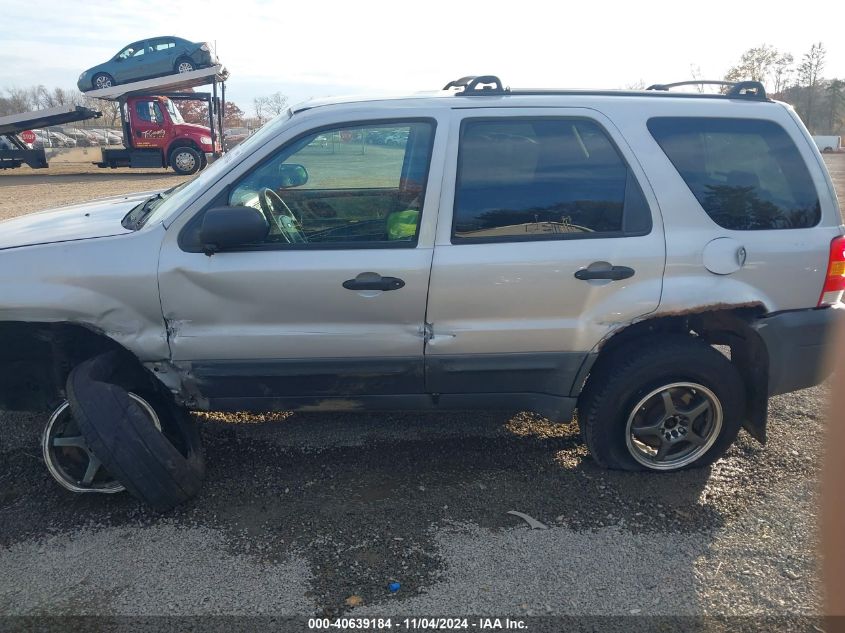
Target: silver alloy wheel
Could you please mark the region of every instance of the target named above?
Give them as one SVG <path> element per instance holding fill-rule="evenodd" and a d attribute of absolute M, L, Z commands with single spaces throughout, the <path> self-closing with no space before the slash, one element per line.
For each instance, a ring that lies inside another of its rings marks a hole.
<path fill-rule="evenodd" d="M 196 159 L 193 153 L 186 151 L 177 151 L 174 157 L 175 164 L 180 171 L 188 172 L 194 169 L 196 164 Z"/>
<path fill-rule="evenodd" d="M 42 436 L 42 454 L 50 474 L 63 488 L 75 493 L 96 493 L 113 494 L 125 490 L 124 486 L 118 481 L 106 477 L 107 473 L 101 469 L 101 462 L 91 451 L 73 419 L 69 403 L 65 399 L 51 415 Z M 159 431 L 161 431 L 160 419 L 151 405 L 139 396 L 130 392 L 128 395 L 137 403 Z"/>
<path fill-rule="evenodd" d="M 177 69 L 178 73 L 184 73 L 193 71 L 194 69 L 193 65 L 190 62 L 184 61 L 179 63 Z"/>
<path fill-rule="evenodd" d="M 713 446 L 720 434 L 723 423 L 723 410 L 718 397 L 708 388 L 693 382 L 676 382 L 654 389 L 637 403 L 628 417 L 625 431 L 627 448 L 632 457 L 640 464 L 652 470 L 675 470 L 691 464 L 705 454 Z"/>
<path fill-rule="evenodd" d="M 110 77 L 103 75 L 96 77 L 95 83 L 98 89 L 108 88 L 112 86 L 112 81 Z"/>

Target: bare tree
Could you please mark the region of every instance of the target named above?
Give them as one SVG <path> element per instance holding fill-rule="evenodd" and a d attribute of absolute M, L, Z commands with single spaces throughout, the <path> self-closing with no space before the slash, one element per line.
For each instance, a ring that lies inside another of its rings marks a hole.
<path fill-rule="evenodd" d="M 691 78 L 696 81 L 702 80 L 702 75 L 700 65 L 690 63 L 690 70 Z M 703 93 L 704 87 L 702 84 L 698 84 L 696 88 L 699 93 Z"/>
<path fill-rule="evenodd" d="M 267 108 L 272 115 L 275 116 L 280 114 L 286 111 L 288 102 L 287 97 L 278 92 L 276 92 L 266 97 L 267 101 Z"/>
<path fill-rule="evenodd" d="M 802 63 L 798 66 L 798 80 L 799 86 L 808 88 L 807 93 L 806 110 L 804 119 L 808 128 L 812 131 L 814 122 L 814 105 L 816 101 L 816 95 L 818 84 L 822 77 L 821 74 L 824 68 L 826 51 L 821 41 L 812 45 L 809 52 L 804 55 Z"/>
<path fill-rule="evenodd" d="M 261 125 L 265 122 L 267 110 L 267 97 L 255 97 L 253 101 L 253 106 L 255 113 L 256 117 Z"/>
<path fill-rule="evenodd" d="M 12 87 L 5 88 L 6 97 L 5 100 L 8 110 L 8 114 L 23 112 L 36 109 L 38 105 L 38 90 L 36 86 L 26 88 Z"/>
<path fill-rule="evenodd" d="M 779 95 L 787 88 L 794 74 L 794 57 L 789 53 L 785 53 L 780 55 L 775 61 L 771 72 L 772 78 L 773 93 Z"/>
<path fill-rule="evenodd" d="M 829 121 L 828 130 L 832 132 L 838 127 L 843 107 L 845 103 L 845 81 L 838 79 L 832 79 L 825 90 L 828 96 L 829 102 Z"/>

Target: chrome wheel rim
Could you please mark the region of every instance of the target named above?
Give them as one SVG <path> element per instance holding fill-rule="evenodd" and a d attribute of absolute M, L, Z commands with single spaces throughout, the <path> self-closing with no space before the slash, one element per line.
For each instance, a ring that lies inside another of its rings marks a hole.
<path fill-rule="evenodd" d="M 110 78 L 106 76 L 97 77 L 96 82 L 97 87 L 101 89 L 103 88 L 112 87 L 112 82 Z"/>
<path fill-rule="evenodd" d="M 196 166 L 196 160 L 193 154 L 189 152 L 180 152 L 176 154 L 174 162 L 181 171 L 190 171 Z"/>
<path fill-rule="evenodd" d="M 42 454 L 49 473 L 63 488 L 75 493 L 91 493 L 112 494 L 124 491 L 124 486 L 116 480 L 112 479 L 102 467 L 100 460 L 91 452 L 72 415 L 69 402 L 64 400 L 51 415 L 42 436 Z M 160 419 L 150 404 L 134 393 L 127 394 L 138 404 L 157 429 L 161 431 Z"/>
<path fill-rule="evenodd" d="M 628 417 L 625 431 L 627 448 L 632 457 L 640 464 L 650 469 L 667 471 L 682 468 L 696 461 L 710 449 L 719 437 L 723 424 L 723 411 L 720 401 L 713 391 L 702 385 L 690 382 L 675 382 L 660 387 L 650 392 L 635 405 Z"/>
<path fill-rule="evenodd" d="M 187 62 L 181 62 L 178 66 L 178 72 L 181 73 L 189 72 L 193 71 L 193 67 L 191 63 Z"/>

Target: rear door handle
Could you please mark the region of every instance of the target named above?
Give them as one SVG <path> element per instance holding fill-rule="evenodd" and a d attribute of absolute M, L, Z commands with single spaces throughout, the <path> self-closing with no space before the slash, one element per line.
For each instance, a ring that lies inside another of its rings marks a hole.
<path fill-rule="evenodd" d="M 590 264 L 587 268 L 576 271 L 574 277 L 580 280 L 609 280 L 616 281 L 626 279 L 632 277 L 635 273 L 634 269 L 624 266 L 614 266 L 607 262 L 599 261 Z"/>
<path fill-rule="evenodd" d="M 378 290 L 385 291 L 398 290 L 405 286 L 405 282 L 401 279 L 394 277 L 382 277 L 380 274 L 372 272 L 364 272 L 357 275 L 355 279 L 346 280 L 342 284 L 344 288 L 351 290 Z"/>

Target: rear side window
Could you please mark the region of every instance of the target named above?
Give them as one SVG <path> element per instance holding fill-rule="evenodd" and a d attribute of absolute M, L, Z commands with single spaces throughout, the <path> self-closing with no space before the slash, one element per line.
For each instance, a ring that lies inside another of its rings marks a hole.
<path fill-rule="evenodd" d="M 577 118 L 507 118 L 503 119 L 471 119 L 464 122 L 461 133 L 452 237 L 453 243 L 536 240 L 619 236 L 648 233 L 651 228 L 651 214 L 639 185 L 606 133 L 596 122 Z"/>
<path fill-rule="evenodd" d="M 653 118 L 648 121 L 648 129 L 711 219 L 721 227 L 734 230 L 792 229 L 815 226 L 820 221 L 820 205 L 818 195 L 807 167 L 797 148 L 785 130 L 774 122 L 755 119 L 711 118 L 673 118 Z"/>

